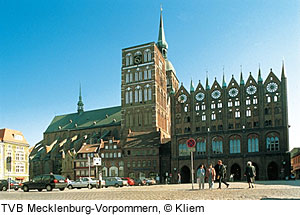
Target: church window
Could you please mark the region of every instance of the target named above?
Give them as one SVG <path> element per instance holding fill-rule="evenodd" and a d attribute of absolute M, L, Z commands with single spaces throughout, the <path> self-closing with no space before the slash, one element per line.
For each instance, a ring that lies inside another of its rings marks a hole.
<path fill-rule="evenodd" d="M 274 97 L 274 102 L 277 102 L 278 100 L 278 96 L 276 94 Z"/>
<path fill-rule="evenodd" d="M 129 92 L 127 90 L 125 93 L 125 103 L 128 104 L 129 102 Z"/>
<path fill-rule="evenodd" d="M 129 83 L 129 73 L 126 73 L 126 83 Z"/>
<path fill-rule="evenodd" d="M 267 103 L 270 103 L 271 101 L 271 97 L 269 96 L 267 96 Z"/>
<path fill-rule="evenodd" d="M 222 108 L 222 103 L 218 103 L 218 108 Z"/>
<path fill-rule="evenodd" d="M 251 116 L 251 110 L 249 109 L 247 110 L 246 111 L 246 116 L 249 117 Z"/>
<path fill-rule="evenodd" d="M 184 112 L 188 112 L 188 106 L 185 106 L 184 108 Z"/>
<path fill-rule="evenodd" d="M 202 138 L 198 139 L 197 138 L 196 150 L 197 154 L 205 154 L 206 152 L 206 140 Z"/>
<path fill-rule="evenodd" d="M 214 113 L 212 113 L 211 118 L 211 120 L 216 120 L 216 114 Z"/>
<path fill-rule="evenodd" d="M 204 111 L 206 109 L 206 105 L 204 104 L 202 104 L 201 109 L 202 110 Z"/>
<path fill-rule="evenodd" d="M 240 111 L 236 111 L 235 114 L 235 118 L 240 118 Z"/>
<path fill-rule="evenodd" d="M 151 79 L 152 74 L 151 76 L 151 70 L 148 70 L 148 79 Z"/>
<path fill-rule="evenodd" d="M 104 158 L 104 153 L 101 153 L 101 158 Z"/>
<path fill-rule="evenodd" d="M 211 105 L 211 109 L 215 109 L 215 107 L 216 107 L 214 103 L 212 104 Z"/>
<path fill-rule="evenodd" d="M 134 160 L 132 163 L 132 167 L 135 167 L 136 166 L 136 162 Z"/>
<path fill-rule="evenodd" d="M 202 115 L 202 121 L 206 121 L 206 115 Z"/>
<path fill-rule="evenodd" d="M 251 104 L 251 100 L 249 99 L 246 100 L 246 105 L 250 105 Z"/>
<path fill-rule="evenodd" d="M 142 89 L 139 89 L 139 102 L 142 102 Z"/>
<path fill-rule="evenodd" d="M 137 167 L 141 167 L 141 162 L 140 159 L 137 163 Z"/>
<path fill-rule="evenodd" d="M 141 70 L 139 73 L 139 81 L 143 80 L 143 76 L 142 78 L 143 75 Z"/>
<path fill-rule="evenodd" d="M 121 155 L 121 152 L 118 152 L 118 156 L 120 159 Z"/>
<path fill-rule="evenodd" d="M 136 88 L 135 93 L 135 101 L 137 104 L 138 100 L 138 90 Z"/>
<path fill-rule="evenodd" d="M 152 99 L 152 90 L 150 86 L 148 89 L 148 100 L 151 101 Z"/>
<path fill-rule="evenodd" d="M 253 98 L 253 104 L 258 104 L 258 99 L 257 98 Z"/>
<path fill-rule="evenodd" d="M 109 153 L 109 158 L 112 158 L 113 157 L 113 153 Z"/>
<path fill-rule="evenodd" d="M 235 136 L 230 137 L 229 146 L 230 144 L 230 152 L 231 154 L 236 153 L 240 153 L 241 151 L 241 140 L 240 136 L 235 135 Z"/>
<path fill-rule="evenodd" d="M 116 158 L 117 157 L 117 153 L 113 153 L 113 157 Z"/>
<path fill-rule="evenodd" d="M 276 133 L 269 133 L 266 138 L 266 143 L 267 151 L 279 151 L 279 135 Z"/>
<path fill-rule="evenodd" d="M 232 101 L 229 101 L 228 103 L 228 107 L 232 107 L 233 103 L 232 105 Z"/>
<path fill-rule="evenodd" d="M 144 90 L 144 101 L 147 101 L 148 91 L 148 89 L 146 87 Z"/>
<path fill-rule="evenodd" d="M 148 62 L 151 61 L 151 51 L 148 49 L 144 51 L 144 62 Z"/>
<path fill-rule="evenodd" d="M 126 63 L 125 61 L 126 65 L 126 66 L 134 64 L 133 63 L 133 58 L 131 54 L 127 54 L 126 57 L 126 61 L 125 59 Z"/>
<path fill-rule="evenodd" d="M 212 144 L 212 148 L 213 154 L 219 154 L 223 153 L 223 139 L 220 137 L 215 137 L 214 139 L 213 137 Z"/>
<path fill-rule="evenodd" d="M 198 105 L 196 105 L 195 110 L 198 111 L 200 110 L 200 106 Z"/>
<path fill-rule="evenodd" d="M 138 72 L 135 72 L 135 81 L 138 81 Z"/>
<path fill-rule="evenodd" d="M 238 100 L 235 101 L 235 106 L 238 107 L 236 106 L 240 106 L 240 101 Z"/>
<path fill-rule="evenodd" d="M 148 77 L 147 74 L 148 71 L 146 69 L 144 72 L 144 80 L 147 80 Z"/>

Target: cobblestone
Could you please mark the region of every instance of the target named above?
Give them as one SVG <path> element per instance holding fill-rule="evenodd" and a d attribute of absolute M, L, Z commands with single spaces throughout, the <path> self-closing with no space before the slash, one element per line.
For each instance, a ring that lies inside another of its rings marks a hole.
<path fill-rule="evenodd" d="M 26 193 L 21 190 L 8 192 L 0 192 L 0 199 L 13 200 L 95 200 L 99 199 L 108 200 L 190 200 L 188 199 L 197 200 L 248 200 L 271 199 L 296 199 L 300 200 L 300 180 L 295 181 L 263 181 L 257 182 L 254 189 L 249 189 L 247 183 L 241 182 L 231 182 L 229 188 L 225 188 L 225 184 L 222 189 L 216 189 L 218 184 L 215 184 L 213 190 L 208 190 L 208 184 L 205 184 L 205 190 L 199 190 L 197 184 L 194 184 L 194 188 L 192 191 L 192 184 L 179 184 L 163 185 L 126 187 L 118 188 L 112 188 L 94 189 L 90 190 L 86 189 L 78 189 L 61 191 L 55 190 L 48 192 L 47 191 L 39 192 L 35 190 Z"/>

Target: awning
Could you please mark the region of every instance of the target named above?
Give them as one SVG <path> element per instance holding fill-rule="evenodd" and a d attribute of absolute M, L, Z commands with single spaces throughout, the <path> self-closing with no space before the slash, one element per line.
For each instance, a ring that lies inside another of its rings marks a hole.
<path fill-rule="evenodd" d="M 24 180 L 24 177 L 16 177 L 16 180 Z"/>

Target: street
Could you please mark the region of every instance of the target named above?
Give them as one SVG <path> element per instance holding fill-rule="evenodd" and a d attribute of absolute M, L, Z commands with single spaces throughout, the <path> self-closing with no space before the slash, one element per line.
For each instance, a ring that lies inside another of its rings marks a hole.
<path fill-rule="evenodd" d="M 205 190 L 199 190 L 197 184 L 194 184 L 194 190 L 192 190 L 192 184 L 178 184 L 164 185 L 142 186 L 127 187 L 117 188 L 113 187 L 100 189 L 75 189 L 71 190 L 67 189 L 63 191 L 55 190 L 48 192 L 44 189 L 41 193 L 34 189 L 27 193 L 23 192 L 22 190 L 6 192 L 0 192 L 0 199 L 5 200 L 95 200 L 99 199 L 108 200 L 186 200 L 190 199 L 195 200 L 257 200 L 264 199 L 262 200 L 275 199 L 296 199 L 300 200 L 300 181 L 261 181 L 257 182 L 254 189 L 248 189 L 248 184 L 244 182 L 231 182 L 228 190 L 223 183 L 221 190 L 217 189 L 217 184 L 215 184 L 213 190 L 208 190 L 208 183 L 205 184 Z"/>

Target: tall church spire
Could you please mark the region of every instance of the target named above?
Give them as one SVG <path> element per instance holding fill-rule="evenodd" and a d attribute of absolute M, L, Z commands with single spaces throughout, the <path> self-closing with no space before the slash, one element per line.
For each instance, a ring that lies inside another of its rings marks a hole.
<path fill-rule="evenodd" d="M 258 79 L 258 83 L 262 83 L 263 81 L 262 76 L 261 78 L 261 73 L 260 64 L 259 66 Z"/>
<path fill-rule="evenodd" d="M 163 10 L 161 5 L 160 21 L 159 32 L 157 46 L 161 52 L 164 58 L 167 59 L 168 44 L 167 43 L 165 37 L 163 21 L 162 10 Z"/>
<path fill-rule="evenodd" d="M 81 85 L 80 83 L 79 96 L 79 100 L 77 104 L 78 108 L 77 106 L 77 110 L 79 114 L 83 112 L 84 111 L 83 107 L 84 105 L 82 101 L 81 90 Z"/>
<path fill-rule="evenodd" d="M 281 79 L 285 78 L 285 72 L 284 59 L 282 62 L 282 68 Z"/>

